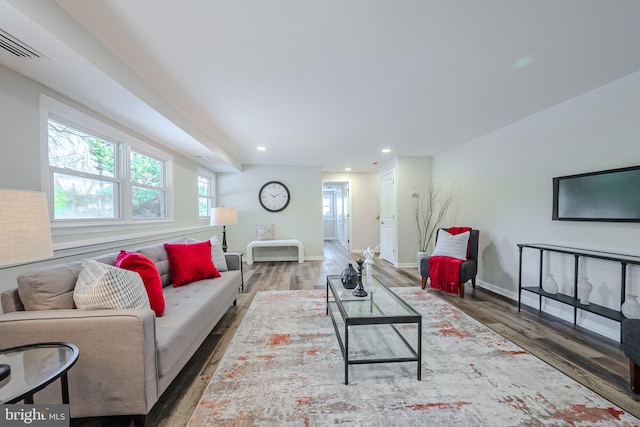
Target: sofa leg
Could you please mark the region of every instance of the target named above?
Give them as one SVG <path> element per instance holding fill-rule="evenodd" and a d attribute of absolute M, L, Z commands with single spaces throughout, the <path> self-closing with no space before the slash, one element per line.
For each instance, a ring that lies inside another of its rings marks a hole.
<path fill-rule="evenodd" d="M 630 382 L 631 390 L 635 393 L 640 393 L 640 366 L 637 365 L 634 361 L 630 360 Z"/>
<path fill-rule="evenodd" d="M 421 286 L 423 290 L 424 289 L 426 288 L 427 278 L 426 276 L 422 276 Z"/>
<path fill-rule="evenodd" d="M 465 290 L 465 285 L 464 283 L 460 283 L 459 286 L 459 292 L 460 298 L 464 298 Z"/>
<path fill-rule="evenodd" d="M 476 289 L 476 276 L 472 277 L 471 281 L 472 283 L 472 288 L 475 289 Z"/>

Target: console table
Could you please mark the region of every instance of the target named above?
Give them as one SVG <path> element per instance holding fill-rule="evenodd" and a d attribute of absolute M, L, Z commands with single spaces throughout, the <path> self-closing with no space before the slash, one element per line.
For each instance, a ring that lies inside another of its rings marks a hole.
<path fill-rule="evenodd" d="M 620 285 L 620 305 L 625 301 L 626 289 L 627 265 L 640 265 L 640 256 L 621 254 L 544 244 L 518 244 L 519 250 L 519 274 L 518 307 L 519 312 L 521 307 L 521 295 L 523 290 L 534 293 L 539 295 L 539 312 L 542 308 L 542 296 L 574 307 L 574 326 L 577 322 L 577 309 L 589 312 L 620 322 L 625 318 L 619 309 L 615 310 L 601 305 L 591 303 L 587 305 L 581 304 L 577 296 L 579 262 L 581 258 L 592 258 L 619 263 L 621 268 Z M 543 277 L 543 255 L 544 251 L 572 255 L 574 258 L 574 284 L 573 295 L 547 293 L 542 289 Z M 523 286 L 522 279 L 522 253 L 525 248 L 539 251 L 539 283 L 534 286 Z"/>
<path fill-rule="evenodd" d="M 250 242 L 247 247 L 247 265 L 252 265 L 255 259 L 254 258 L 253 249 L 257 247 L 296 247 L 298 253 L 297 257 L 298 263 L 304 263 L 304 249 L 303 245 L 301 241 L 296 239 L 280 239 L 278 240 L 255 240 Z"/>

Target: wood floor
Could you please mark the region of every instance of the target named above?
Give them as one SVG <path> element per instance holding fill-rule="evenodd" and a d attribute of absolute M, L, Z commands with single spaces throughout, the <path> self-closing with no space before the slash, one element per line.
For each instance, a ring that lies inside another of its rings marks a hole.
<path fill-rule="evenodd" d="M 566 322 L 547 315 L 539 315 L 537 311 L 525 308 L 519 313 L 515 303 L 491 292 L 480 289 L 473 290 L 469 284 L 466 288 L 465 299 L 431 290 L 424 291 L 434 293 L 558 369 L 634 415 L 640 418 L 640 396 L 630 392 L 628 360 L 624 356 L 619 344 Z M 245 286 L 236 307 L 229 310 L 193 358 L 161 398 L 147 417 L 147 425 L 153 427 L 168 427 L 185 426 L 255 295 L 260 290 L 275 290 L 325 289 L 325 278 L 327 274 L 339 274 L 349 262 L 359 257 L 348 253 L 336 242 L 326 242 L 323 261 L 305 261 L 302 265 L 295 262 L 263 262 L 244 267 Z M 421 286 L 417 268 L 397 269 L 387 262 L 375 257 L 374 274 L 384 282 L 397 286 Z M 90 427 L 134 426 L 130 417 L 105 417 L 72 420 L 71 426 Z"/>

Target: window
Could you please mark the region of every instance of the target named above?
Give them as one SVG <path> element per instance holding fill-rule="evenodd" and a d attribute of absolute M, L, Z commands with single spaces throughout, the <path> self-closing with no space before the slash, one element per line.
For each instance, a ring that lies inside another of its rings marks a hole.
<path fill-rule="evenodd" d="M 43 187 L 49 194 L 51 216 L 53 223 L 87 224 L 96 221 L 112 220 L 121 223 L 143 220 L 169 219 L 171 188 L 170 177 L 171 157 L 162 151 L 52 99 L 42 95 L 43 120 L 46 124 L 46 171 L 43 175 Z"/>
<path fill-rule="evenodd" d="M 198 178 L 198 201 L 199 203 L 198 207 L 199 217 L 202 219 L 210 216 L 210 211 L 214 206 L 214 198 L 215 176 L 200 170 Z"/>

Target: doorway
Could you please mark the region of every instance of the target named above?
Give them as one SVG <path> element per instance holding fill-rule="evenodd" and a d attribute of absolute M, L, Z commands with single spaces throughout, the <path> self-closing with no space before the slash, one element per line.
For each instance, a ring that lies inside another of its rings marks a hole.
<path fill-rule="evenodd" d="M 325 182 L 323 185 L 323 234 L 324 240 L 337 240 L 348 252 L 350 249 L 350 182 Z"/>
<path fill-rule="evenodd" d="M 396 225 L 395 220 L 395 170 L 392 169 L 382 175 L 381 196 L 381 210 L 380 233 L 380 257 L 395 265 L 396 262 L 395 245 Z"/>

